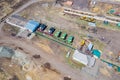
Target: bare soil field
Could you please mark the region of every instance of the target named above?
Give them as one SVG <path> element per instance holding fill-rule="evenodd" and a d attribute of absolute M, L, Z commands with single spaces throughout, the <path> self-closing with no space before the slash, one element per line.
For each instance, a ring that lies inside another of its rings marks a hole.
<path fill-rule="evenodd" d="M 23 0 L 25 1 L 21 0 L 0 0 L 0 19 L 2 19 L 16 9 L 22 5 L 29 0 Z"/>
<path fill-rule="evenodd" d="M 25 80 L 25 76 L 24 75 L 26 74 L 22 71 L 21 70 L 20 66 L 19 66 L 15 64 L 12 65 L 10 61 L 10 59 L 4 59 L 6 58 L 1 59 L 0 57 L 0 63 L 1 65 L 0 66 L 1 70 L 2 68 L 4 73 L 1 72 L 1 73 L 0 77 L 1 76 L 0 79 L 1 80 L 6 80 L 12 78 L 15 74 L 17 79 L 18 80 L 19 80 L 20 77 L 20 80 Z M 3 74 L 6 75 L 2 77 L 1 74 L 2 76 Z M 17 73 L 18 72 L 20 73 Z"/>
<path fill-rule="evenodd" d="M 37 64 L 33 66 L 35 67 L 27 71 L 23 70 L 22 66 L 20 64 L 19 66 L 17 62 L 16 64 L 13 60 L 12 62 L 12 59 L 2 58 L 0 58 L 0 80 L 9 80 L 7 79 L 14 80 L 25 80 L 29 78 L 29 79 L 31 78 L 33 80 L 61 80 L 63 77 L 59 72 L 52 67 L 50 63 L 43 61 L 45 60 L 38 59 L 40 60 L 39 63 L 35 61 L 38 61 L 34 59 L 33 61 L 35 62 L 30 64 L 30 65 L 35 64 Z"/>

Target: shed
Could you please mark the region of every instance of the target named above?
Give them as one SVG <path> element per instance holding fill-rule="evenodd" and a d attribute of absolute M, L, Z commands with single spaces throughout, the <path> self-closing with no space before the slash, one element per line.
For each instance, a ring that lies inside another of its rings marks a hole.
<path fill-rule="evenodd" d="M 87 56 L 85 54 L 81 53 L 77 50 L 76 49 L 73 55 L 73 60 L 77 61 L 85 65 L 89 64 L 88 63 Z"/>
<path fill-rule="evenodd" d="M 25 27 L 27 27 L 25 28 L 32 32 L 36 31 L 40 24 L 39 22 L 33 20 L 29 20 L 26 25 Z"/>
<path fill-rule="evenodd" d="M 91 51 L 93 48 L 93 44 L 91 43 L 90 42 L 87 48 L 87 50 Z"/>
<path fill-rule="evenodd" d="M 95 63 L 96 59 L 95 58 L 90 56 L 83 53 L 78 50 L 75 50 L 75 51 L 72 57 L 73 59 L 74 60 L 83 64 L 90 67 L 93 67 Z"/>
<path fill-rule="evenodd" d="M 100 58 L 101 54 L 101 52 L 99 50 L 95 49 L 91 51 L 93 52 L 91 53 L 95 56 L 93 57 Z"/>

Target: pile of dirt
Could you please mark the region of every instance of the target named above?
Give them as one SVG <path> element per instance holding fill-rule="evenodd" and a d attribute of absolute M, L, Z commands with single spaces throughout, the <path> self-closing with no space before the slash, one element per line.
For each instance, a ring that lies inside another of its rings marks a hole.
<path fill-rule="evenodd" d="M 2 69 L 0 73 L 0 80 L 9 80 L 7 79 L 14 80 L 25 80 L 24 73 L 25 72 L 21 70 L 21 67 L 15 64 L 12 64 L 10 59 L 2 58 L 0 58 L 0 68 Z"/>

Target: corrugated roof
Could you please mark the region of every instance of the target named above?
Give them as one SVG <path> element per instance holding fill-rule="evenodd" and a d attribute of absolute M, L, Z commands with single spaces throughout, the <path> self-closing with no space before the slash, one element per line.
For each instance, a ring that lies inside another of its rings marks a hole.
<path fill-rule="evenodd" d="M 75 50 L 75 51 L 72 57 L 73 59 L 74 60 L 79 62 L 87 66 L 92 67 L 94 66 L 96 59 L 95 58 L 90 56 L 91 55 L 87 55 L 83 53 L 82 54 L 79 50 Z"/>
<path fill-rule="evenodd" d="M 26 23 L 26 27 L 29 31 L 33 32 L 39 27 L 40 23 L 38 22 L 33 20 L 29 20 L 27 24 Z"/>
<path fill-rule="evenodd" d="M 77 50 L 76 49 L 73 55 L 73 59 L 85 65 L 89 64 L 88 63 L 87 55 L 81 53 Z"/>

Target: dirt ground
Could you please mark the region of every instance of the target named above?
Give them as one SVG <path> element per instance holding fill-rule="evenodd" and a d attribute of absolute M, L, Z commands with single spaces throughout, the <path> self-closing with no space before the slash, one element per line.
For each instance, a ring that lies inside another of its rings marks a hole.
<path fill-rule="evenodd" d="M 78 63 L 72 60 L 72 56 L 74 52 L 75 51 L 70 48 L 55 42 L 51 40 L 47 39 L 43 37 L 39 37 L 39 39 L 38 40 L 40 41 L 37 41 L 33 40 L 38 44 L 39 42 L 39 44 L 43 44 L 38 46 L 43 46 L 44 44 L 44 47 L 39 47 L 42 49 L 49 53 L 49 54 L 54 55 L 54 56 L 60 58 L 58 59 L 65 63 L 67 63 L 70 67 L 75 68 L 82 69 L 80 68 L 84 67 L 84 65 L 80 63 Z M 69 51 L 71 53 L 69 58 L 66 58 L 66 56 Z"/>
<path fill-rule="evenodd" d="M 0 0 L 0 19 L 4 18 L 6 16 L 19 7 L 19 6 L 24 5 L 22 4 L 28 1 L 29 0 L 23 0 L 25 1 L 21 0 Z"/>
<path fill-rule="evenodd" d="M 6 80 L 10 79 L 14 80 L 26 80 L 27 77 L 32 78 L 32 80 L 61 80 L 63 78 L 60 73 L 56 70 L 50 67 L 50 69 L 46 67 L 42 66 L 45 64 L 42 62 L 42 65 L 35 64 L 37 65 L 35 66 L 34 67 L 34 68 L 28 71 L 25 71 L 21 68 L 23 67 L 19 65 L 12 62 L 11 59 L 1 58 L 0 59 L 0 71 L 1 69 L 0 74 L 0 80 Z M 16 75 L 16 79 L 15 78 Z"/>
<path fill-rule="evenodd" d="M 0 80 L 6 80 L 12 78 L 15 74 L 19 80 L 20 77 L 20 80 L 25 80 L 25 78 L 24 74 L 25 74 L 22 70 L 21 72 L 21 67 L 15 64 L 11 64 L 10 59 L 4 59 L 6 58 L 1 59 L 0 57 L 0 65 L 1 63 L 0 68 L 2 68 L 4 71 L 5 76 L 2 78 L 0 78 Z M 18 72 L 19 72 L 19 73 L 18 74 Z"/>

